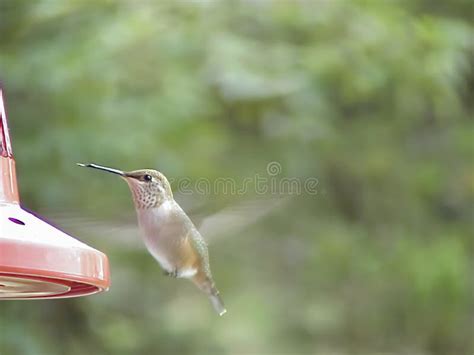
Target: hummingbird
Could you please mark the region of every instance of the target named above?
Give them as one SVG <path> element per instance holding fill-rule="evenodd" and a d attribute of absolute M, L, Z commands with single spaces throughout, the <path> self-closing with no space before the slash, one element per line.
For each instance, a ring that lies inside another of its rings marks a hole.
<path fill-rule="evenodd" d="M 121 176 L 127 182 L 131 192 L 137 215 L 138 223 L 144 242 L 148 250 L 160 265 L 166 275 L 176 278 L 184 278 L 189 279 L 202 291 L 208 296 L 215 311 L 221 316 L 226 313 L 226 309 L 217 289 L 211 273 L 207 244 L 191 220 L 174 199 L 170 184 L 166 177 L 158 171 L 150 169 L 145 169 L 130 171 L 123 171 L 91 163 L 89 164 L 77 163 L 77 165 L 100 170 Z"/>

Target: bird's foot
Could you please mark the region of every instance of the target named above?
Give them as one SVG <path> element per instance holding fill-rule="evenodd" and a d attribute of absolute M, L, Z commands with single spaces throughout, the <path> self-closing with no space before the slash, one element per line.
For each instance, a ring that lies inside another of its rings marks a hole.
<path fill-rule="evenodd" d="M 178 276 L 178 269 L 175 269 L 171 271 L 164 271 L 164 273 L 165 275 L 170 277 L 177 278 Z"/>

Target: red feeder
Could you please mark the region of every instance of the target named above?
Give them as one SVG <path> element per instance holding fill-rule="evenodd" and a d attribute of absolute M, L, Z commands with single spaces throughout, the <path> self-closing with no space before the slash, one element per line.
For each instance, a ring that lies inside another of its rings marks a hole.
<path fill-rule="evenodd" d="M 0 244 L 0 299 L 27 299 L 50 298 L 63 298 L 87 295 L 107 290 L 110 284 L 110 276 L 107 256 L 66 234 L 29 212 L 20 207 L 15 168 L 15 163 L 12 153 L 1 86 L 0 88 Z"/>

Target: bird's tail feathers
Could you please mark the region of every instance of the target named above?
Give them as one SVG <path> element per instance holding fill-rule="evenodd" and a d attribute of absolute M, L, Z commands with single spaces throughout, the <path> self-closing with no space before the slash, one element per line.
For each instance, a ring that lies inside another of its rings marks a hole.
<path fill-rule="evenodd" d="M 215 310 L 220 316 L 224 315 L 227 311 L 216 287 L 214 283 L 210 274 L 206 274 L 203 272 L 199 272 L 191 279 L 195 284 L 196 286 L 208 295 L 212 305 Z"/>
<path fill-rule="evenodd" d="M 219 315 L 220 316 L 224 315 L 227 311 L 223 302 L 218 292 L 210 295 L 210 300 L 214 309 Z"/>

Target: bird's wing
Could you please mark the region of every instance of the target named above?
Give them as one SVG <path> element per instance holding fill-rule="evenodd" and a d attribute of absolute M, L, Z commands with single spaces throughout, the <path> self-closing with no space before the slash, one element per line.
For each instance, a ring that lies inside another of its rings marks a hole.
<path fill-rule="evenodd" d="M 45 209 L 41 209 L 41 213 L 55 225 L 75 236 L 80 240 L 92 245 L 96 245 L 99 239 L 101 245 L 105 243 L 128 249 L 144 249 L 133 210 L 129 215 L 120 216 L 116 219 L 101 219 L 96 217 L 84 216 L 82 211 L 61 211 Z M 199 208 L 195 208 L 190 219 L 195 222 L 200 220 L 202 223 L 196 223 L 197 229 L 206 241 L 211 243 L 227 235 L 234 235 L 252 224 L 257 222 L 272 212 L 282 207 L 291 197 L 270 197 L 272 198 L 245 199 L 232 203 L 213 214 L 200 218 Z M 207 209 L 204 205 L 203 210 Z"/>
<path fill-rule="evenodd" d="M 209 241 L 213 240 L 220 236 L 226 235 L 235 234 L 261 219 L 273 211 L 281 207 L 288 201 L 287 197 L 271 197 L 269 198 L 251 199 L 246 199 L 230 205 L 211 215 L 203 219 L 199 227 L 201 234 Z"/>
<path fill-rule="evenodd" d="M 107 219 L 101 219 L 96 217 L 86 216 L 80 211 L 61 211 L 46 209 L 41 209 L 42 216 L 46 217 L 47 222 L 63 230 L 67 233 L 92 246 L 97 245 L 98 240 L 102 246 L 105 244 L 129 250 L 134 250 L 145 249 L 141 240 L 136 218 L 131 212 L 129 216 L 119 216 L 122 218 L 113 220 Z"/>

